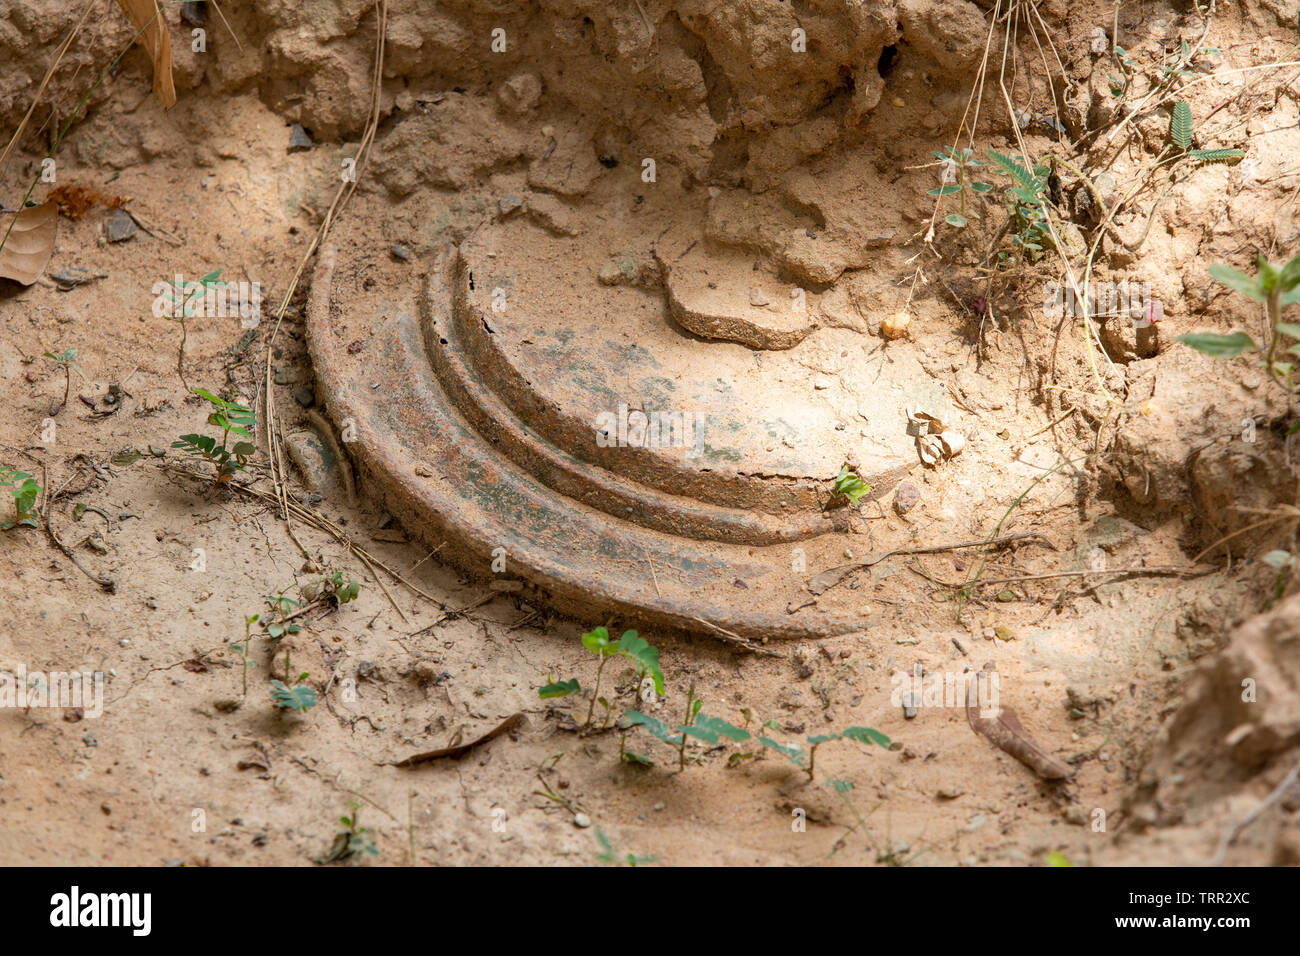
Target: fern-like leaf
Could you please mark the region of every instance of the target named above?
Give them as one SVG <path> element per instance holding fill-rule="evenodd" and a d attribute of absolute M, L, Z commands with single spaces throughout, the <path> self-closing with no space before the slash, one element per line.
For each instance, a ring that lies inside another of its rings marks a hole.
<path fill-rule="evenodd" d="M 1185 152 L 1191 148 L 1193 129 L 1193 118 L 1190 105 L 1186 101 L 1180 100 L 1175 103 L 1170 128 L 1170 136 L 1175 145 Z"/>
<path fill-rule="evenodd" d="M 1245 157 L 1244 151 L 1237 149 L 1222 149 L 1195 149 L 1188 152 L 1189 157 L 1207 164 L 1224 163 L 1234 163 Z"/>
<path fill-rule="evenodd" d="M 991 160 L 998 169 L 1016 182 L 1022 187 L 1036 193 L 1041 192 L 1041 184 L 1030 172 L 1015 159 L 991 149 L 987 151 Z"/>

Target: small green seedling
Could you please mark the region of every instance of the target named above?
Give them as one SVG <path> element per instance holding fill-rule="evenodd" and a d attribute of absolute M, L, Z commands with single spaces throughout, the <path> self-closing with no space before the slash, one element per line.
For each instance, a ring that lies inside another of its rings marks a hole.
<path fill-rule="evenodd" d="M 596 861 L 608 865 L 625 865 L 631 867 L 639 865 L 652 863 L 657 861 L 657 857 L 643 857 L 630 852 L 621 857 L 616 853 L 610 841 L 599 827 L 596 831 L 597 839 L 601 846 L 601 852 L 597 854 Z"/>
<path fill-rule="evenodd" d="M 566 681 L 556 681 L 551 677 L 550 682 L 539 689 L 538 694 L 540 699 L 549 699 L 581 693 L 581 688 L 577 679 L 573 679 Z"/>
<path fill-rule="evenodd" d="M 272 701 L 280 710 L 293 710 L 304 714 L 318 703 L 315 691 L 311 688 L 297 684 L 292 688 L 278 680 L 273 680 L 272 685 Z M 299 682 L 305 680 L 309 675 L 305 672 L 298 677 Z"/>
<path fill-rule="evenodd" d="M 1275 357 L 1283 336 L 1300 341 L 1300 324 L 1281 322 L 1282 311 L 1286 306 L 1300 303 L 1300 256 L 1295 257 L 1283 266 L 1275 268 L 1262 254 L 1257 259 L 1257 273 L 1254 278 L 1223 264 L 1210 265 L 1209 273 L 1216 281 L 1266 306 L 1271 332 L 1271 337 L 1264 365 L 1276 382 L 1285 379 L 1289 393 L 1293 391 L 1291 380 L 1294 363 L 1275 362 Z M 1194 333 L 1178 336 L 1178 341 L 1214 358 L 1233 358 L 1258 348 L 1250 335 L 1244 332 L 1235 332 L 1230 334 Z M 1286 350 L 1289 355 L 1300 355 L 1300 344 L 1293 344 Z"/>
<path fill-rule="evenodd" d="M 14 505 L 14 518 L 0 521 L 0 530 L 7 530 L 20 526 L 39 528 L 35 507 L 42 489 L 30 474 L 16 470 L 0 469 L 0 486 L 10 487 Z"/>
<path fill-rule="evenodd" d="M 844 732 L 811 736 L 806 739 L 809 745 L 807 765 L 804 769 L 810 782 L 814 779 L 816 750 L 821 744 L 842 739 L 847 739 L 869 745 L 873 743 L 887 749 L 891 744 L 890 739 L 878 731 L 871 728 L 855 727 L 847 728 Z"/>
<path fill-rule="evenodd" d="M 648 677 L 653 681 L 656 693 L 663 695 L 664 691 L 664 680 L 659 661 L 659 652 L 634 630 L 626 630 L 619 640 L 611 640 L 607 627 L 599 626 L 581 636 L 582 645 L 598 656 L 599 662 L 592 698 L 584 728 L 590 727 L 596 702 L 600 702 L 606 708 L 607 716 L 611 706 L 607 700 L 598 693 L 604 667 L 609 657 L 618 655 L 630 660 L 636 667 L 642 680 Z M 538 692 L 540 699 L 550 699 L 581 693 L 581 687 L 577 679 L 557 681 L 551 675 L 547 684 L 540 688 Z"/>
<path fill-rule="evenodd" d="M 984 194 L 991 191 L 993 187 L 987 182 L 971 180 L 970 170 L 985 166 L 983 162 L 974 158 L 973 150 L 966 148 L 946 147 L 941 151 L 933 151 L 933 155 L 939 159 L 943 170 L 941 185 L 928 191 L 929 195 L 942 197 L 953 194 L 959 194 L 960 212 L 947 215 L 945 221 L 956 228 L 964 228 L 968 223 L 967 192 Z"/>
<path fill-rule="evenodd" d="M 862 495 L 870 493 L 870 485 L 850 470 L 848 465 L 843 465 L 833 485 L 834 495 L 846 497 L 852 505 L 857 506 Z"/>
<path fill-rule="evenodd" d="M 340 605 L 348 603 L 356 599 L 360 589 L 360 584 L 343 571 L 335 570 L 325 578 L 323 584 L 329 595 Z"/>
<path fill-rule="evenodd" d="M 227 284 L 219 280 L 221 270 L 217 269 L 196 282 L 186 282 L 179 277 L 163 293 L 169 304 L 164 313 L 169 321 L 178 322 L 183 330 L 178 352 L 177 371 L 184 387 L 189 390 L 183 371 L 184 351 L 187 339 L 186 319 L 194 315 L 198 302 L 206 296 L 209 290 L 217 288 Z"/>
<path fill-rule="evenodd" d="M 368 828 L 360 826 L 359 819 L 360 803 L 356 801 L 349 801 L 351 814 L 339 818 L 344 830 L 337 834 L 327 855 L 316 862 L 323 863 L 340 862 L 351 858 L 365 856 L 379 856 L 379 851 L 371 832 Z"/>
<path fill-rule="evenodd" d="M 276 707 L 282 710 L 294 710 L 300 713 L 304 714 L 317 704 L 317 696 L 315 690 L 308 686 L 303 686 L 303 682 L 309 677 L 308 672 L 302 672 L 296 679 L 292 688 L 282 681 L 276 680 L 272 681 L 272 700 Z M 286 656 L 286 669 L 289 662 Z"/>
<path fill-rule="evenodd" d="M 659 719 L 636 710 L 627 710 L 627 727 L 642 726 L 654 736 L 678 750 L 680 771 L 685 769 L 685 748 L 688 737 L 693 737 L 715 747 L 723 737 L 738 742 L 748 741 L 752 736 L 747 730 L 737 727 L 722 719 L 701 713 L 702 701 L 694 697 L 694 683 L 689 690 L 684 723 L 672 728 Z M 635 761 L 649 763 L 648 759 Z"/>
<path fill-rule="evenodd" d="M 1050 167 L 1044 164 L 1032 164 L 1032 171 L 1014 158 L 990 149 L 986 152 L 994 166 L 1013 182 L 1004 194 L 1014 231 L 1012 242 L 1022 248 L 1029 259 L 1036 260 L 1052 242 L 1047 209 L 1050 201 L 1047 192 Z"/>
<path fill-rule="evenodd" d="M 48 351 L 44 352 L 43 356 L 53 361 L 64 369 L 65 375 L 65 392 L 61 406 L 66 407 L 70 397 L 71 375 L 74 370 L 84 382 L 84 376 L 75 361 L 79 351 L 73 346 L 58 354 Z"/>
<path fill-rule="evenodd" d="M 1186 101 L 1177 100 L 1171 115 L 1169 134 L 1172 143 L 1182 155 L 1189 159 L 1208 164 L 1221 163 L 1233 163 L 1243 158 L 1245 154 L 1241 149 L 1192 149 L 1194 133 L 1194 121 L 1191 107 Z"/>
<path fill-rule="evenodd" d="M 355 600 L 359 593 L 360 585 L 347 571 L 335 569 L 318 580 L 310 582 L 300 587 L 300 593 L 306 605 L 323 599 L 339 606 Z"/>
<path fill-rule="evenodd" d="M 247 441 L 236 441 L 233 445 L 229 444 L 231 434 L 251 438 L 250 429 L 255 426 L 255 415 L 250 409 L 219 397 L 203 389 L 194 389 L 193 392 L 208 401 L 215 408 L 206 421 L 222 429 L 222 435 L 220 445 L 213 437 L 196 434 L 183 435 L 170 447 L 182 449 L 194 456 L 210 462 L 216 471 L 218 484 L 229 481 L 240 471 L 244 471 L 249 457 L 257 452 L 256 446 Z"/>
<path fill-rule="evenodd" d="M 581 638 L 583 645 L 598 656 L 599 664 L 594 687 L 592 693 L 592 698 L 584 727 L 590 726 L 599 693 L 599 689 L 603 668 L 608 657 L 618 653 L 619 647 L 619 641 L 611 641 L 607 629 L 602 626 L 583 634 Z M 636 632 L 630 631 L 625 634 L 635 636 Z"/>
<path fill-rule="evenodd" d="M 1122 76 L 1118 77 L 1111 73 L 1107 73 L 1111 95 L 1122 102 L 1126 99 L 1137 66 L 1123 47 L 1117 45 L 1113 47 L 1112 61 L 1120 68 Z"/>
<path fill-rule="evenodd" d="M 245 637 L 242 644 L 232 644 L 230 648 L 241 655 L 242 663 L 242 697 L 247 698 L 248 668 L 256 665 L 249 658 L 249 652 L 251 644 L 251 631 L 252 625 L 258 622 L 260 616 L 256 614 L 245 618 Z"/>

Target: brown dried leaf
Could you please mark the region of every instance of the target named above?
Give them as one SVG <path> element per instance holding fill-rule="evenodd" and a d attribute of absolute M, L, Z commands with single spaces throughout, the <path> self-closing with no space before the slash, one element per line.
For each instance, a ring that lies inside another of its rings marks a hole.
<path fill-rule="evenodd" d="M 1000 707 L 996 715 L 983 715 L 979 706 L 977 691 L 978 680 L 987 680 L 986 674 L 982 672 L 968 683 L 967 710 L 968 720 L 973 730 L 989 739 L 993 744 L 1032 770 L 1045 780 L 1062 780 L 1073 776 L 1072 768 L 1042 748 L 1024 729 L 1013 710 L 1005 706 Z"/>
<path fill-rule="evenodd" d="M 21 210 L 17 213 L 0 216 L 0 277 L 10 278 L 24 285 L 31 285 L 42 275 L 54 250 L 57 227 L 57 203 L 47 202 L 42 205 Z"/>
<path fill-rule="evenodd" d="M 163 15 L 155 0 L 116 0 L 138 33 L 143 30 L 140 41 L 154 63 L 153 90 L 166 109 L 175 105 L 177 98 L 173 82 L 170 40 Z"/>
<path fill-rule="evenodd" d="M 485 734 L 467 743 L 461 743 L 431 751 L 420 753 L 392 764 L 398 767 L 410 767 L 432 760 L 447 757 L 458 757 L 504 733 L 521 727 L 528 722 L 524 712 L 517 712 L 506 719 L 500 724 Z"/>

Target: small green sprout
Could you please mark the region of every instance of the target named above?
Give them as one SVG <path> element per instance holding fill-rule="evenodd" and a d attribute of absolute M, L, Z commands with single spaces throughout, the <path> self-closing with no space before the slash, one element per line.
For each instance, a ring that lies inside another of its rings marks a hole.
<path fill-rule="evenodd" d="M 0 469 L 0 486 L 10 487 L 14 505 L 14 516 L 12 520 L 7 519 L 0 522 L 0 530 L 8 530 L 18 526 L 23 526 L 35 528 L 39 527 L 35 507 L 42 489 L 30 474 L 16 470 Z"/>
<path fill-rule="evenodd" d="M 835 481 L 832 489 L 836 495 L 846 497 L 855 507 L 859 502 L 861 496 L 870 492 L 870 484 L 849 470 L 848 465 L 843 465 Z"/>
<path fill-rule="evenodd" d="M 606 718 L 611 708 L 610 703 L 598 693 L 604 667 L 609 657 L 618 655 L 630 660 L 636 667 L 642 680 L 650 677 L 658 694 L 664 694 L 664 678 L 660 666 L 658 649 L 651 645 L 634 630 L 626 630 L 618 640 L 612 640 L 606 627 L 599 626 L 581 636 L 582 645 L 598 656 L 599 664 L 588 713 L 583 729 L 590 727 L 596 702 L 600 702 L 606 709 Z M 538 690 L 539 699 L 550 699 L 581 693 L 581 687 L 577 679 L 558 681 L 548 674 L 548 683 Z"/>
<path fill-rule="evenodd" d="M 1262 254 L 1257 259 L 1257 272 L 1254 278 L 1223 264 L 1210 265 L 1208 272 L 1216 281 L 1266 306 L 1271 336 L 1264 364 L 1271 378 L 1280 383 L 1284 380 L 1289 395 L 1295 391 L 1291 379 L 1295 363 L 1275 362 L 1275 356 L 1284 336 L 1300 343 L 1300 324 L 1281 322 L 1282 311 L 1286 306 L 1300 303 L 1300 255 L 1280 267 L 1272 265 Z M 1177 341 L 1214 358 L 1232 358 L 1258 349 L 1251 336 L 1244 332 L 1226 334 L 1194 333 L 1179 336 Z M 1300 355 L 1300 344 L 1293 344 L 1286 350 L 1289 355 Z"/>
<path fill-rule="evenodd" d="M 168 301 L 165 314 L 169 321 L 179 322 L 182 330 L 182 336 L 178 352 L 177 371 L 184 387 L 189 390 L 184 374 L 183 367 L 184 353 L 187 337 L 186 319 L 194 315 L 199 301 L 207 296 L 208 291 L 227 284 L 219 280 L 221 270 L 217 269 L 196 282 L 186 282 L 178 276 L 163 294 Z"/>
<path fill-rule="evenodd" d="M 74 370 L 84 382 L 84 376 L 75 361 L 79 351 L 74 346 L 59 354 L 47 351 L 42 355 L 62 367 L 65 373 L 65 393 L 60 407 L 66 407 L 70 397 L 71 375 Z"/>
<path fill-rule="evenodd" d="M 283 682 L 278 680 L 272 681 L 272 700 L 276 707 L 282 710 L 294 710 L 300 713 L 304 714 L 317 704 L 317 695 L 313 688 L 301 685 L 309 676 L 307 672 L 303 672 L 297 678 L 294 686 L 290 687 Z"/>
<path fill-rule="evenodd" d="M 602 849 L 596 857 L 598 862 L 608 865 L 626 865 L 630 867 L 656 862 L 658 857 L 643 857 L 630 852 L 621 857 L 616 853 L 611 842 L 601 830 L 597 828 L 596 835 Z"/>
<path fill-rule="evenodd" d="M 328 853 L 315 862 L 322 863 L 340 862 L 351 858 L 363 856 L 379 856 L 379 851 L 371 832 L 368 828 L 360 826 L 359 819 L 360 803 L 356 801 L 349 801 L 351 814 L 339 818 L 344 830 L 337 834 Z"/>
<path fill-rule="evenodd" d="M 944 221 L 956 228 L 964 228 L 968 223 L 967 192 L 989 193 L 993 187 L 989 183 L 970 179 L 970 170 L 985 166 L 983 162 L 974 158 L 973 150 L 966 148 L 946 147 L 942 150 L 936 150 L 932 153 L 940 162 L 943 171 L 941 185 L 928 191 L 929 195 L 942 197 L 953 194 L 959 194 L 960 212 L 947 215 Z"/>
<path fill-rule="evenodd" d="M 230 434 L 251 438 L 250 429 L 255 426 L 255 415 L 249 408 L 221 398 L 203 389 L 194 389 L 193 392 L 208 401 L 215 408 L 206 421 L 222 429 L 220 446 L 213 437 L 196 434 L 182 435 L 171 447 L 185 450 L 194 456 L 209 462 L 216 469 L 218 483 L 228 482 L 240 471 L 246 470 L 246 464 L 249 457 L 257 452 L 256 446 L 248 441 L 238 441 L 229 446 Z"/>

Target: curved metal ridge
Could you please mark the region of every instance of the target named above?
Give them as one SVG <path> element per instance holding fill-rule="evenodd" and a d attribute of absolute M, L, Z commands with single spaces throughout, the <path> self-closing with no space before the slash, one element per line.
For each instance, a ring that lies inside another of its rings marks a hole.
<path fill-rule="evenodd" d="M 448 544 L 440 553 L 478 577 L 491 576 L 494 559 L 505 558 L 505 574 L 545 590 L 562 609 L 589 616 L 594 608 L 613 610 L 631 623 L 665 625 L 693 631 L 726 631 L 751 639 L 813 638 L 860 629 L 865 625 L 858 613 L 809 606 L 790 614 L 787 609 L 801 592 L 792 568 L 790 544 L 759 547 L 684 538 L 618 518 L 561 493 L 505 455 L 491 436 L 480 433 L 445 390 L 429 361 L 419 315 L 419 291 L 389 287 L 365 290 L 358 269 L 336 270 L 337 250 L 328 247 L 319 255 L 308 310 L 308 342 L 321 394 L 336 425 L 355 436 L 344 445 L 386 508 L 431 545 Z M 331 286 L 337 278 L 348 283 L 349 310 L 334 307 Z"/>
<path fill-rule="evenodd" d="M 504 453 L 560 493 L 625 520 L 674 535 L 695 539 L 759 545 L 796 541 L 837 530 L 834 521 L 824 512 L 779 517 L 732 507 L 725 507 L 674 494 L 619 476 L 602 465 L 580 459 L 526 425 L 484 379 L 484 375 L 465 360 L 464 323 L 452 284 L 464 278 L 458 251 L 452 250 L 430 270 L 421 305 L 427 352 L 443 389 L 480 434 L 492 441 Z"/>

